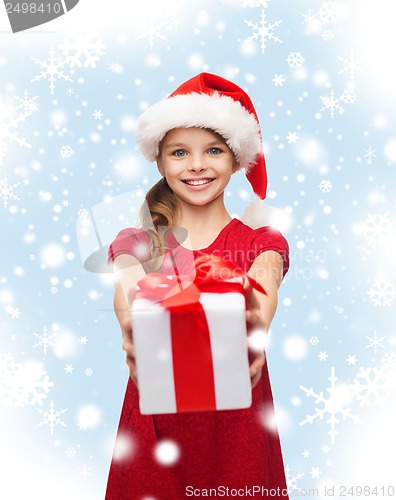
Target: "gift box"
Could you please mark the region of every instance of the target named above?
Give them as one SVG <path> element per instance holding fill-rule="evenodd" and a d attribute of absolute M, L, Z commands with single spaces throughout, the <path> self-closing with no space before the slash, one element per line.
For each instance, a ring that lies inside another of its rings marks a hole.
<path fill-rule="evenodd" d="M 213 272 L 213 263 L 206 263 L 200 266 L 195 277 L 166 276 L 154 273 L 149 274 L 139 282 L 138 287 L 131 309 L 141 414 L 153 414 L 235 409 L 248 408 L 251 404 L 251 386 L 248 356 L 246 318 L 246 304 L 243 286 L 244 278 L 241 274 L 222 277 Z M 218 260 L 215 267 L 219 268 Z"/>

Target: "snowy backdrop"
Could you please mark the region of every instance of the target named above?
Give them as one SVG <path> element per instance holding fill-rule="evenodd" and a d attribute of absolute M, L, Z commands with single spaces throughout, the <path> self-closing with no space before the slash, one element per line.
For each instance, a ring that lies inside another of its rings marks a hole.
<path fill-rule="evenodd" d="M 4 9 L 0 13 L 0 438 L 0 496 L 4 499 L 102 500 L 127 378 L 119 328 L 112 310 L 113 286 L 111 274 L 87 272 L 82 263 L 95 239 L 91 225 L 103 223 L 103 246 L 129 219 L 120 217 L 128 192 L 138 196 L 159 178 L 154 166 L 146 163 L 136 150 L 133 138 L 135 119 L 148 105 L 165 97 L 185 80 L 202 71 L 220 74 L 245 88 L 255 104 L 262 127 L 270 183 L 267 203 L 282 210 L 282 229 L 291 247 L 291 268 L 280 290 L 279 308 L 272 324 L 268 359 L 289 486 L 294 495 L 326 499 L 326 488 L 335 487 L 335 498 L 351 497 L 362 486 L 361 497 L 391 498 L 395 493 L 395 444 L 396 296 L 395 233 L 396 155 L 394 46 L 393 1 L 249 0 L 153 0 L 137 2 L 82 0 L 71 12 L 47 24 L 13 35 Z M 243 174 L 235 174 L 225 195 L 230 214 L 239 217 L 253 195 Z M 89 246 L 78 239 L 83 227 Z"/>

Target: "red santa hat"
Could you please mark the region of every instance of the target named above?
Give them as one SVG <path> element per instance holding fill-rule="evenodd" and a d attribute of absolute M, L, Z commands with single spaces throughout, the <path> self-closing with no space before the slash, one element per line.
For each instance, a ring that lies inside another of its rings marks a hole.
<path fill-rule="evenodd" d="M 138 147 L 148 161 L 155 161 L 159 152 L 159 145 L 168 131 L 177 128 L 199 127 L 213 130 L 222 136 L 240 164 L 240 168 L 245 168 L 247 178 L 256 194 L 262 199 L 266 198 L 267 178 L 265 160 L 262 147 L 262 138 L 257 114 L 251 100 L 245 91 L 234 83 L 219 76 L 207 73 L 201 73 L 182 84 L 167 98 L 149 107 L 138 119 L 136 129 L 136 139 Z"/>

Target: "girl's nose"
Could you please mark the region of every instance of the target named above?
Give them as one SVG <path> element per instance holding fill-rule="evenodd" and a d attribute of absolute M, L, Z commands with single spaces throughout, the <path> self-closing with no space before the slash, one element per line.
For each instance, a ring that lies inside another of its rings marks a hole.
<path fill-rule="evenodd" d="M 190 164 L 189 169 L 193 171 L 202 171 L 206 169 L 205 160 L 203 156 L 199 155 L 193 155 L 192 157 L 191 155 L 191 160 Z"/>

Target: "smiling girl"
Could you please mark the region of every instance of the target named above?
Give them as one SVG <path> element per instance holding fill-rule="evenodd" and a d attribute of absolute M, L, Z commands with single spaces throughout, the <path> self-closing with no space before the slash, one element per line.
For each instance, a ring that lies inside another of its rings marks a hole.
<path fill-rule="evenodd" d="M 147 109 L 138 120 L 136 134 L 137 144 L 148 161 L 155 161 L 162 178 L 146 195 L 150 220 L 143 220 L 141 229 L 128 228 L 120 232 L 110 247 L 109 255 L 119 278 L 116 284 L 114 307 L 121 328 L 130 376 L 121 415 L 116 447 L 109 475 L 106 500 L 159 499 L 180 499 L 210 491 L 219 495 L 226 488 L 236 493 L 248 490 L 247 496 L 262 498 L 271 490 L 271 498 L 288 498 L 279 438 L 273 417 L 273 401 L 264 351 L 250 353 L 250 371 L 252 391 L 252 406 L 244 409 L 153 415 L 141 415 L 139 408 L 139 393 L 134 354 L 133 329 L 128 300 L 124 290 L 134 290 L 137 283 L 148 272 L 153 270 L 172 275 L 175 264 L 181 270 L 190 256 L 218 255 L 235 263 L 266 290 L 267 295 L 260 294 L 246 285 L 247 299 L 246 319 L 249 331 L 258 328 L 268 330 L 276 310 L 278 289 L 288 267 L 288 243 L 278 231 L 268 225 L 254 230 L 229 214 L 224 204 L 224 192 L 233 174 L 243 167 L 256 195 L 265 199 L 267 180 L 258 118 L 249 97 L 239 86 L 218 76 L 202 73 L 184 83 L 171 96 Z M 167 464 L 157 460 L 158 445 L 170 441 L 179 452 L 174 460 Z M 179 241 L 171 231 L 164 232 L 163 227 L 181 227 L 188 231 L 189 244 Z M 124 452 L 119 453 L 120 442 Z"/>

